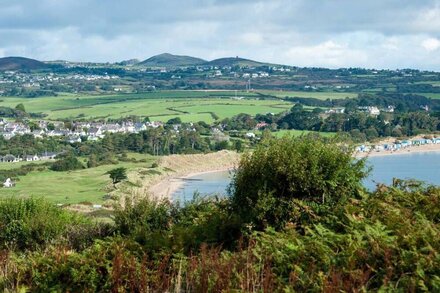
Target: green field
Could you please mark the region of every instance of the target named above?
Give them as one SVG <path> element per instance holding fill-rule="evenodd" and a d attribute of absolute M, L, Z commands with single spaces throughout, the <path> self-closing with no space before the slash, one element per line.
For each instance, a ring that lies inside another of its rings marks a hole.
<path fill-rule="evenodd" d="M 431 85 L 435 87 L 440 87 L 440 81 L 423 81 L 419 82 L 415 82 L 415 84 L 427 84 Z"/>
<path fill-rule="evenodd" d="M 236 94 L 247 98 L 240 100 L 233 99 L 235 92 L 231 91 L 206 92 L 202 91 L 165 91 L 141 94 L 114 95 L 100 96 L 80 96 L 66 95 L 55 97 L 25 98 L 9 97 L 0 102 L 0 106 L 14 107 L 22 102 L 28 112 L 48 114 L 48 119 L 79 118 L 117 118 L 135 115 L 144 117 L 148 115 L 152 120 L 165 121 L 178 116 L 185 122 L 191 122 L 204 121 L 209 123 L 214 120 L 211 113 L 215 113 L 220 118 L 231 117 L 240 113 L 246 113 L 254 115 L 258 113 L 278 113 L 291 108 L 292 104 L 287 102 L 274 100 L 262 100 L 260 95 L 252 93 L 240 92 Z"/>
<path fill-rule="evenodd" d="M 280 131 L 273 132 L 273 135 L 279 138 L 285 136 L 285 135 L 298 136 L 310 133 L 317 133 L 322 136 L 325 137 L 332 137 L 336 135 L 336 133 L 332 132 L 320 132 L 301 130 L 278 130 Z"/>
<path fill-rule="evenodd" d="M 1 162 L 0 165 L 0 170 L 9 170 L 19 168 L 22 166 L 32 164 L 37 164 L 39 165 L 49 161 L 38 161 L 32 162 L 20 161 L 22 162 L 10 163 L 5 163 Z"/>
<path fill-rule="evenodd" d="M 421 95 L 429 98 L 436 99 L 440 99 L 440 93 L 418 93 L 418 95 Z"/>
<path fill-rule="evenodd" d="M 280 138 L 286 135 L 293 136 L 299 136 L 304 135 L 310 133 L 316 133 L 324 137 L 332 137 L 336 135 L 336 133 L 332 132 L 320 132 L 304 130 L 297 130 L 291 129 L 293 130 L 280 130 L 273 132 L 271 132 L 274 137 Z M 263 131 L 259 130 L 254 133 L 261 135 Z"/>
<path fill-rule="evenodd" d="M 108 192 L 105 190 L 106 186 L 111 186 L 111 181 L 106 172 L 117 167 L 124 167 L 131 171 L 143 168 L 149 168 L 156 158 L 146 155 L 136 154 L 136 159 L 146 159 L 146 162 L 121 162 L 116 165 L 105 165 L 94 168 L 63 172 L 57 172 L 49 170 L 43 171 L 33 171 L 25 176 L 21 176 L 15 187 L 8 189 L 4 188 L 0 188 L 0 197 L 9 196 L 26 196 L 43 197 L 55 203 L 77 203 L 85 201 L 95 203 L 103 203 L 104 197 Z M 17 167 L 20 165 L 14 164 L 9 165 Z"/>
<path fill-rule="evenodd" d="M 332 91 L 323 92 L 289 91 L 280 91 L 266 90 L 262 90 L 257 92 L 267 95 L 275 96 L 279 98 L 290 97 L 310 98 L 323 99 L 321 100 L 330 99 L 345 99 L 346 97 L 353 98 L 357 97 L 357 93 L 343 92 L 330 92 Z"/>

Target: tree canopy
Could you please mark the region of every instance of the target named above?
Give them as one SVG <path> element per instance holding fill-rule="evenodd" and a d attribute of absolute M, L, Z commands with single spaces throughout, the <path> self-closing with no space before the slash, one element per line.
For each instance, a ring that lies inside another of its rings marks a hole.
<path fill-rule="evenodd" d="M 126 179 L 127 179 L 126 168 L 122 167 L 121 167 L 110 170 L 105 174 L 108 174 L 110 177 L 114 185 Z"/>

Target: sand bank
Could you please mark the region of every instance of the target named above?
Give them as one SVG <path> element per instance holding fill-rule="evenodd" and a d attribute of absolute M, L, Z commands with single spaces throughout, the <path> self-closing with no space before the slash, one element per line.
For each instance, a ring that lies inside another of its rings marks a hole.
<path fill-rule="evenodd" d="M 164 198 L 171 199 L 171 196 L 184 185 L 186 179 L 196 176 L 205 174 L 209 173 L 222 172 L 226 171 L 233 170 L 233 166 L 229 168 L 218 169 L 201 172 L 197 172 L 191 173 L 179 177 L 175 176 L 170 176 L 161 180 L 161 181 L 154 185 L 149 188 L 149 192 L 157 198 L 163 199 Z"/>
<path fill-rule="evenodd" d="M 383 150 L 377 151 L 373 150 L 370 152 L 360 153 L 356 153 L 355 156 L 360 158 L 365 157 L 369 157 L 386 156 L 393 155 L 412 154 L 428 152 L 440 152 L 440 144 L 427 144 L 425 145 L 411 146 L 397 150 L 390 151 L 388 150 Z"/>
<path fill-rule="evenodd" d="M 209 172 L 218 172 L 232 169 L 237 166 L 241 155 L 232 151 L 226 151 L 204 154 L 180 155 L 174 155 L 163 157 L 158 161 L 159 167 L 157 168 L 161 170 L 162 174 L 143 180 L 141 186 L 130 189 L 130 194 L 137 196 L 150 196 L 157 200 L 170 199 L 171 195 L 183 185 L 184 179 L 190 177 Z"/>

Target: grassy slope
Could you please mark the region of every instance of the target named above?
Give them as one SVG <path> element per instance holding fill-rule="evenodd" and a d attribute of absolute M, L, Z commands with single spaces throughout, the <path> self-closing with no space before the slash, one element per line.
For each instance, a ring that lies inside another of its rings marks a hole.
<path fill-rule="evenodd" d="M 436 99 L 440 99 L 440 93 L 420 93 L 418 94 L 429 98 Z"/>
<path fill-rule="evenodd" d="M 167 91 L 153 93 L 124 95 L 102 96 L 67 96 L 32 98 L 3 98 L 3 102 L 0 102 L 0 106 L 14 107 L 19 103 L 23 103 L 28 112 L 40 112 L 48 114 L 48 119 L 75 118 L 82 114 L 87 118 L 118 118 L 130 115 L 149 116 L 156 120 L 166 121 L 174 117 L 180 117 L 184 121 L 201 121 L 212 122 L 212 116 L 207 112 L 213 112 L 222 118 L 230 117 L 239 113 L 247 113 L 252 114 L 272 112 L 276 113 L 290 108 L 292 104 L 273 100 L 259 100 L 253 99 L 237 100 L 229 99 L 236 93 L 223 91 L 215 92 L 193 91 Z M 246 95 L 252 97 L 252 94 L 238 93 L 239 97 Z"/>
<path fill-rule="evenodd" d="M 157 159 L 147 155 L 136 154 L 136 159 L 145 159 L 148 161 L 143 163 L 137 162 L 122 162 L 116 165 L 108 165 L 100 166 L 95 168 L 64 172 L 56 172 L 48 170 L 43 172 L 32 172 L 25 176 L 20 177 L 20 181 L 18 181 L 16 187 L 8 189 L 0 188 L 0 198 L 6 196 L 29 196 L 44 197 L 55 203 L 77 203 L 83 201 L 87 201 L 95 203 L 102 203 L 105 195 L 108 193 L 105 189 L 111 182 L 106 172 L 117 167 L 124 167 L 129 170 L 135 170 L 139 168 L 148 168 Z"/>
<path fill-rule="evenodd" d="M 289 135 L 298 136 L 309 133 L 318 133 L 318 132 L 311 131 L 297 130 L 280 130 L 278 131 L 273 133 L 273 135 L 277 137 L 281 137 L 285 135 Z M 320 136 L 321 135 L 325 137 L 331 137 L 335 135 L 337 133 L 329 132 L 319 132 Z"/>
<path fill-rule="evenodd" d="M 265 90 L 261 90 L 260 93 L 265 94 L 272 95 L 280 98 L 289 97 L 313 98 L 314 98 L 326 100 L 324 99 L 344 99 L 347 97 L 352 98 L 357 97 L 357 93 L 334 92 L 313 92 L 291 91 L 283 91 Z"/>
<path fill-rule="evenodd" d="M 162 66 L 166 67 L 183 66 L 192 66 L 202 64 L 207 62 L 207 61 L 199 58 L 188 56 L 175 55 L 167 53 L 157 55 L 149 58 L 137 64 L 137 65 L 150 66 Z"/>

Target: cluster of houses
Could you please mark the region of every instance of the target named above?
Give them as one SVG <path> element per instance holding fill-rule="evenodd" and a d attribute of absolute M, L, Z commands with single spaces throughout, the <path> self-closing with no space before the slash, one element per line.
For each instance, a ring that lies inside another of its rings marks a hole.
<path fill-rule="evenodd" d="M 0 74 L 0 84 L 19 85 L 23 86 L 25 88 L 31 88 L 38 89 L 44 85 L 44 84 L 56 82 L 61 82 L 64 80 L 78 80 L 87 81 L 110 80 L 119 79 L 120 77 L 116 75 L 111 75 L 105 74 L 101 75 L 93 74 L 72 74 L 62 75 L 53 73 L 39 74 L 37 75 L 29 73 L 25 73 L 14 71 L 6 71 Z"/>
<path fill-rule="evenodd" d="M 260 71 L 261 72 L 253 73 L 244 73 L 242 76 L 242 78 L 248 79 L 251 78 L 260 78 L 269 77 L 269 73 Z"/>
<path fill-rule="evenodd" d="M 28 124 L 20 122 L 9 122 L 0 118 L 0 136 L 2 136 L 8 140 L 17 135 L 32 134 L 35 138 L 52 137 L 65 137 L 66 141 L 70 143 L 81 142 L 81 138 L 85 137 L 89 140 L 97 140 L 103 138 L 106 133 L 138 133 L 147 129 L 148 128 L 156 128 L 164 125 L 163 123 L 157 121 L 142 123 L 127 122 L 119 123 L 107 123 L 85 122 L 77 122 L 72 125 L 73 130 L 65 128 L 64 123 L 62 122 L 58 122 L 38 121 L 38 129 L 32 131 Z"/>
<path fill-rule="evenodd" d="M 358 107 L 358 110 L 369 114 L 370 115 L 374 116 L 378 116 L 381 112 L 381 111 L 389 113 L 393 113 L 395 109 L 395 107 L 391 105 L 390 104 L 387 108 L 381 109 L 380 109 L 376 106 L 364 106 Z M 337 114 L 341 114 L 345 112 L 345 108 L 330 108 L 332 109 L 328 109 L 324 112 L 327 114 L 332 114 L 336 113 Z"/>
<path fill-rule="evenodd" d="M 51 152 L 44 152 L 43 154 L 39 155 L 32 155 L 16 156 L 9 154 L 8 154 L 4 156 L 0 156 L 0 163 L 15 163 L 23 161 L 29 162 L 45 160 L 51 160 L 55 159 L 58 154 L 59 153 Z"/>
<path fill-rule="evenodd" d="M 396 141 L 395 143 L 391 143 L 374 145 L 363 145 L 356 147 L 355 151 L 361 153 L 368 153 L 372 151 L 380 152 L 383 151 L 396 151 L 416 146 L 434 144 L 440 144 L 440 137 L 436 137 L 438 138 L 426 139 L 424 138 L 408 140 Z"/>

